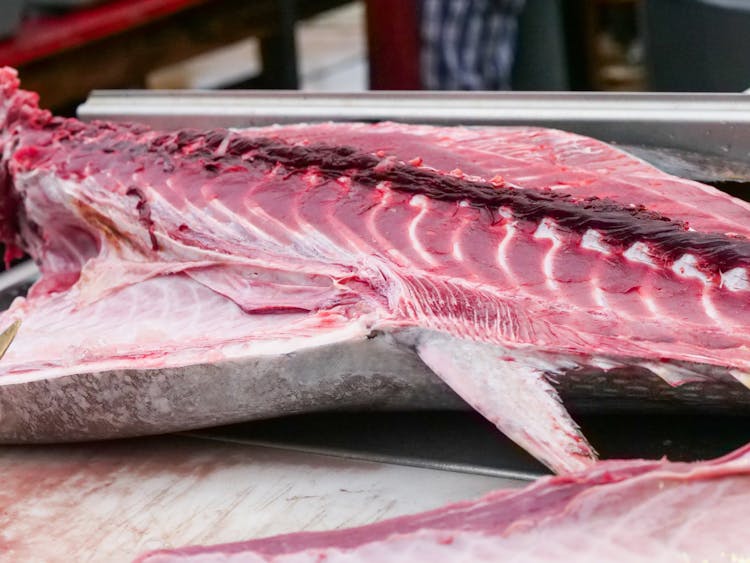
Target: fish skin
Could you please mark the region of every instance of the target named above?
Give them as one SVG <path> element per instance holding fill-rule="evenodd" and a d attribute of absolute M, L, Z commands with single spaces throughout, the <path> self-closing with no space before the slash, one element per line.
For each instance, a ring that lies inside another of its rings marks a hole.
<path fill-rule="evenodd" d="M 421 358 L 460 395 L 524 447 L 558 471 L 576 470 L 596 457 L 548 382 L 592 366 L 639 367 L 674 385 L 719 373 L 746 384 L 750 361 L 746 317 L 750 303 L 748 205 L 711 188 L 669 176 L 598 141 L 562 132 L 533 128 L 441 128 L 392 124 L 330 124 L 243 130 L 157 132 L 136 124 L 83 123 L 38 110 L 36 95 L 21 91 L 13 71 L 0 70 L 0 142 L 3 157 L 0 202 L 4 241 L 26 248 L 40 265 L 42 279 L 0 319 L 0 329 L 23 318 L 19 333 L 0 365 L 6 383 L 117 372 L 179 369 L 309 350 L 386 334 Z M 471 364 L 463 355 L 476 357 L 489 367 L 481 373 L 465 373 Z M 39 396 L 28 397 L 32 415 Z"/>

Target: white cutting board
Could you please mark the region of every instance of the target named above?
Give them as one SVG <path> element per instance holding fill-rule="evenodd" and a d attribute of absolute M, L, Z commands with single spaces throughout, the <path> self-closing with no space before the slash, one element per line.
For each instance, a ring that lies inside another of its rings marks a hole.
<path fill-rule="evenodd" d="M 129 561 L 144 551 L 165 547 L 230 542 L 301 530 L 323 530 L 366 524 L 386 518 L 429 509 L 458 500 L 477 497 L 493 489 L 520 486 L 521 482 L 486 476 L 361 461 L 249 445 L 218 442 L 183 436 L 164 437 L 79 445 L 0 447 L 0 560 L 5 561 Z"/>

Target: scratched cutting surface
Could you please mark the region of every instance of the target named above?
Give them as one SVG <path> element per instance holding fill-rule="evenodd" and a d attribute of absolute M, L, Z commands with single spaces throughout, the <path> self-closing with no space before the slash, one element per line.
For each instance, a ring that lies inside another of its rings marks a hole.
<path fill-rule="evenodd" d="M 331 529 L 365 524 L 390 517 L 434 508 L 446 503 L 479 496 L 495 488 L 518 486 L 520 482 L 493 477 L 344 459 L 278 449 L 178 436 L 168 436 L 115 442 L 52 446 L 5 446 L 0 451 L 0 561 L 129 561 L 144 551 L 162 547 L 229 542 L 294 531 Z"/>
<path fill-rule="evenodd" d="M 370 523 L 385 518 L 425 510 L 458 500 L 477 497 L 493 489 L 523 486 L 525 482 L 496 476 L 510 470 L 540 474 L 545 471 L 473 413 L 424 412 L 420 413 L 333 413 L 297 416 L 218 428 L 190 434 L 82 444 L 0 447 L 0 561 L 130 561 L 137 554 L 154 548 L 237 541 L 293 531 L 333 529 Z M 672 460 L 717 456 L 746 441 L 743 420 L 729 417 L 625 416 L 610 417 L 583 416 L 581 420 L 593 442 L 608 457 L 659 457 L 667 453 Z"/>

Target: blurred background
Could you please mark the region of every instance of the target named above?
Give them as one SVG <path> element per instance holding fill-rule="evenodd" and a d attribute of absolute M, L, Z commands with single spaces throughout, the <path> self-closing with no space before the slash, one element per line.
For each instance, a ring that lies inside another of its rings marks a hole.
<path fill-rule="evenodd" d="M 346 91 L 375 89 L 484 90 L 705 91 L 740 92 L 750 87 L 750 0 L 3 0 L 0 15 L 0 64 L 18 67 L 25 87 L 39 92 L 45 107 L 68 114 L 95 88 L 292 88 Z"/>

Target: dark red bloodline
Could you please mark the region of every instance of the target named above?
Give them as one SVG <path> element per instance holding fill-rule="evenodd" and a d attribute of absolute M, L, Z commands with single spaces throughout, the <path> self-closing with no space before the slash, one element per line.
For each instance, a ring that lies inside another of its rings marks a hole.
<path fill-rule="evenodd" d="M 394 190 L 423 194 L 435 200 L 458 202 L 464 200 L 475 206 L 492 210 L 506 206 L 517 219 L 537 222 L 547 217 L 554 219 L 560 227 L 582 234 L 589 229 L 598 230 L 609 244 L 625 248 L 638 241 L 648 242 L 660 251 L 665 262 L 671 262 L 686 253 L 695 254 L 701 261 L 700 266 L 713 273 L 750 264 L 750 241 L 743 238 L 687 230 L 687 225 L 646 209 L 642 206 L 627 207 L 606 199 L 591 198 L 577 201 L 567 194 L 543 190 L 517 189 L 442 174 L 433 170 L 396 162 L 389 162 L 351 147 L 321 144 L 291 145 L 277 139 L 239 137 L 228 144 L 227 157 L 229 153 L 248 162 L 257 161 L 281 165 L 290 173 L 302 172 L 314 165 L 325 178 L 335 178 L 347 171 L 355 182 L 372 187 L 387 180 Z M 192 154 L 203 153 L 200 149 Z"/>

